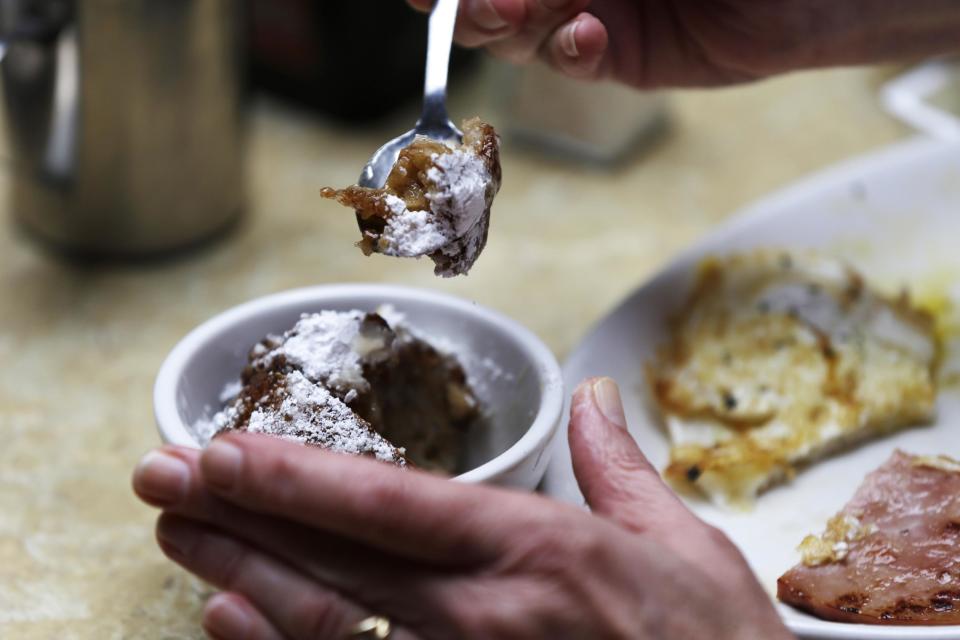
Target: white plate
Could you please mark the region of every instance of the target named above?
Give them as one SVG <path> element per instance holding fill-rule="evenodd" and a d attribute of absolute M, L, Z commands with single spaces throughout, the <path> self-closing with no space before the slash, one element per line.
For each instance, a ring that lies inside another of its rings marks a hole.
<path fill-rule="evenodd" d="M 589 376 L 611 375 L 620 381 L 631 432 L 655 465 L 662 468 L 668 459 L 668 441 L 646 399 L 643 365 L 666 338 L 664 318 L 684 300 L 692 279 L 692 269 L 703 257 L 758 247 L 810 247 L 846 258 L 865 272 L 869 280 L 882 288 L 899 288 L 909 283 L 913 289 L 947 291 L 960 310 L 960 145 L 916 139 L 828 171 L 764 200 L 689 251 L 640 288 L 595 327 L 568 359 L 563 370 L 568 387 Z M 703 502 L 689 501 L 696 514 L 725 531 L 743 551 L 765 588 L 773 595 L 777 577 L 798 560 L 795 548 L 805 534 L 821 530 L 828 518 L 842 507 L 868 472 L 881 464 L 897 446 L 911 452 L 960 454 L 960 394 L 946 389 L 940 394 L 937 421 L 933 426 L 906 431 L 813 466 L 789 484 L 762 495 L 751 513 L 728 513 Z M 778 604 L 789 627 L 804 638 L 930 640 L 960 638 L 960 626 L 916 628 L 851 625 L 825 622 Z M 583 504 L 573 476 L 566 438 L 558 438 L 544 482 L 545 492 L 560 499 Z"/>
<path fill-rule="evenodd" d="M 949 91 L 960 82 L 960 60 L 934 60 L 922 64 L 902 75 L 888 82 L 881 91 L 881 100 L 888 111 L 908 124 L 933 137 L 950 141 L 960 141 L 960 117 L 956 114 L 937 106 L 934 102 L 935 97 L 945 91 Z"/>

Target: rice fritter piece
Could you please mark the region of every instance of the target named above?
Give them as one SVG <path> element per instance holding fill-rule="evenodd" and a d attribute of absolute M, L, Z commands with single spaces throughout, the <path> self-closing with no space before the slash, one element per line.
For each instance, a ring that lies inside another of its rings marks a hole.
<path fill-rule="evenodd" d="M 841 261 L 819 255 L 762 250 L 705 262 L 691 296 L 672 326 L 672 340 L 647 368 L 653 395 L 664 415 L 673 447 L 665 476 L 678 487 L 694 487 L 719 504 L 748 506 L 760 491 L 793 476 L 796 468 L 865 439 L 932 419 L 936 393 L 934 372 L 939 350 L 932 317 L 912 305 L 907 293 L 892 299 L 869 289 L 861 275 Z"/>

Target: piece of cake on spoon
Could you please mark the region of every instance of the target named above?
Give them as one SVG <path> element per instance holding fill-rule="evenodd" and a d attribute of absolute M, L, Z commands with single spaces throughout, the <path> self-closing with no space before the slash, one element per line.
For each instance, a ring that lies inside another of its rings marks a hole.
<path fill-rule="evenodd" d="M 463 122 L 463 144 L 453 146 L 418 135 L 401 153 L 382 188 L 352 186 L 342 189 L 325 188 L 321 194 L 355 210 L 363 233 L 359 245 L 366 255 L 377 253 L 398 257 L 415 257 L 428 256 L 435 262 L 435 274 L 445 277 L 466 274 L 477 260 L 486 243 L 492 204 L 501 184 L 499 141 L 493 127 L 476 118 Z"/>

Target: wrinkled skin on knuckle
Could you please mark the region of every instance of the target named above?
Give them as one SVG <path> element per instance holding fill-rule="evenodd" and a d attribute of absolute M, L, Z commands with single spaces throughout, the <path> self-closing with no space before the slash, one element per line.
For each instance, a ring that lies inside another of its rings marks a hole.
<path fill-rule="evenodd" d="M 545 558 L 549 561 L 552 555 L 558 552 L 561 545 L 560 534 L 567 521 L 554 511 L 542 511 L 535 514 L 521 517 L 514 523 L 515 532 L 506 549 L 493 568 L 493 572 L 499 575 L 522 575 L 538 565 Z"/>
<path fill-rule="evenodd" d="M 245 473 L 242 490 L 251 491 L 251 485 L 257 485 L 257 493 L 262 492 L 264 502 L 280 508 L 297 508 L 297 498 L 301 495 L 300 485 L 301 481 L 300 464 L 282 455 L 271 460 L 262 474 L 257 477 L 251 477 Z"/>
<path fill-rule="evenodd" d="M 529 569 L 541 573 L 547 574 L 556 579 L 568 581 L 584 570 L 605 558 L 609 542 L 604 536 L 598 521 L 585 513 L 564 511 L 552 514 L 541 522 L 530 536 L 529 544 L 525 549 L 525 560 Z"/>
<path fill-rule="evenodd" d="M 702 534 L 708 547 L 707 553 L 714 555 L 723 566 L 723 570 L 719 572 L 730 576 L 734 576 L 741 580 L 749 579 L 751 581 L 755 580 L 741 552 L 724 532 L 714 526 L 703 524 Z"/>
<path fill-rule="evenodd" d="M 630 597 L 630 593 L 621 593 L 621 587 L 625 586 L 613 548 L 619 542 L 609 535 L 613 532 L 582 512 L 555 512 L 545 514 L 539 522 L 528 528 L 492 571 L 509 599 L 501 604 L 497 613 L 501 616 L 513 606 L 519 607 L 515 614 L 527 622 L 517 637 L 586 638 L 630 638 L 633 631 L 624 613 L 632 610 L 630 606 L 622 607 L 622 597 Z M 512 632 L 512 628 L 498 630 L 504 633 Z"/>
<path fill-rule="evenodd" d="M 708 541 L 717 551 L 727 555 L 734 555 L 739 557 L 739 551 L 724 532 L 715 526 L 703 523 L 703 533 Z"/>
<path fill-rule="evenodd" d="M 537 59 L 539 50 L 536 46 L 520 46 L 516 43 L 511 41 L 506 41 L 501 43 L 495 43 L 488 46 L 487 49 L 491 55 L 498 59 L 514 65 L 525 65 L 530 63 Z"/>
<path fill-rule="evenodd" d="M 357 622 L 347 620 L 343 601 L 332 593 L 318 593 L 314 593 L 294 595 L 295 601 L 291 606 L 293 619 L 297 621 L 297 639 L 310 640 L 326 638 L 341 638 L 351 622 Z"/>
<path fill-rule="evenodd" d="M 646 460 L 642 457 L 637 455 L 636 450 L 632 450 L 620 448 L 612 451 L 607 457 L 606 463 L 610 468 L 614 472 L 620 476 L 628 478 L 632 478 L 632 476 L 639 475 L 645 478 L 649 477 L 653 480 L 660 481 L 660 476 L 657 470 Z M 634 479 L 631 484 L 638 484 Z"/>
<path fill-rule="evenodd" d="M 678 560 L 697 568 L 702 574 L 702 579 L 718 588 L 727 589 L 734 585 L 745 587 L 757 581 L 739 550 L 722 531 L 691 515 L 676 522 L 670 540 L 658 543 L 665 545 L 664 552 L 675 554 Z"/>
<path fill-rule="evenodd" d="M 483 613 L 477 605 L 482 604 L 483 598 L 482 579 L 472 576 L 458 576 L 445 580 L 425 583 L 416 595 L 418 600 L 425 606 L 404 608 L 402 616 L 396 616 L 396 621 L 415 631 L 419 640 L 446 640 L 450 638 L 470 638 L 465 632 L 475 633 L 482 630 Z M 366 600 L 367 607 L 376 608 L 376 604 Z"/>
<path fill-rule="evenodd" d="M 451 523 L 444 533 L 443 547 L 451 559 L 450 564 L 466 568 L 482 566 L 496 556 L 500 533 L 496 524 L 486 519 L 477 517 L 473 514 L 457 514 L 455 522 Z"/>
<path fill-rule="evenodd" d="M 526 576 L 514 576 L 503 578 L 489 576 L 458 585 L 456 597 L 444 597 L 447 625 L 456 633 L 438 636 L 445 638 L 516 640 L 544 637 L 557 638 L 566 637 L 550 632 L 554 628 L 563 626 L 561 619 L 565 611 L 570 611 L 569 603 L 553 600 L 538 581 Z"/>
<path fill-rule="evenodd" d="M 702 51 L 731 82 L 742 82 L 762 78 L 788 70 L 808 67 L 814 64 L 818 41 L 817 37 L 841 10 L 837 3 L 819 0 L 800 4 L 792 0 L 771 0 L 763 3 L 736 1 L 713 3 L 685 2 L 683 8 L 684 20 L 692 40 L 698 43 Z M 828 13 L 821 16 L 825 7 Z"/>
<path fill-rule="evenodd" d="M 613 453 L 604 457 L 603 472 L 605 479 L 603 485 L 607 501 L 627 504 L 632 501 L 637 500 L 638 494 L 636 487 L 646 487 L 662 483 L 659 473 L 648 464 L 634 456 L 622 453 Z"/>
<path fill-rule="evenodd" d="M 361 515 L 368 518 L 372 518 L 385 512 L 392 512 L 405 506 L 408 502 L 409 490 L 406 480 L 400 473 L 388 477 L 379 476 L 374 478 L 358 479 L 359 483 L 364 481 L 365 485 L 362 496 L 357 503 L 358 510 Z"/>
<path fill-rule="evenodd" d="M 392 616 L 392 621 L 415 632 L 416 640 L 446 640 L 457 637 L 452 624 L 452 620 L 447 611 L 448 607 L 443 603 L 449 594 L 451 600 L 457 599 L 456 595 L 447 591 L 455 592 L 456 588 L 451 588 L 446 582 L 439 585 L 425 585 L 417 592 L 417 599 L 422 605 L 417 607 L 401 606 L 402 613 Z M 388 610 L 383 603 L 393 602 L 387 598 L 377 598 L 373 600 L 363 600 L 364 607 L 371 611 L 384 611 Z"/>
<path fill-rule="evenodd" d="M 480 638 L 493 638 L 509 622 L 502 619 L 497 613 L 495 607 L 491 607 L 488 597 L 500 597 L 494 594 L 474 594 L 470 598 L 456 603 L 452 603 L 448 612 L 450 626 L 457 631 L 457 636 L 467 639 Z"/>
<path fill-rule="evenodd" d="M 230 544 L 225 552 L 218 553 L 215 557 L 219 556 L 220 561 L 214 570 L 214 574 L 217 578 L 216 582 L 228 589 L 233 589 L 241 582 L 240 578 L 247 569 L 249 557 L 248 550 L 239 545 Z M 205 534 L 196 548 L 196 554 L 207 554 L 211 538 Z"/>
<path fill-rule="evenodd" d="M 423 517 L 421 513 L 411 507 L 411 488 L 401 472 L 392 477 L 360 478 L 357 482 L 365 482 L 364 490 L 357 497 L 352 510 L 356 518 L 365 523 L 372 530 L 378 530 L 383 535 L 389 535 L 394 531 L 406 529 L 409 522 L 416 522 Z"/>
<path fill-rule="evenodd" d="M 620 598 L 605 598 L 603 591 L 590 588 L 574 590 L 546 579 L 542 576 L 518 576 L 494 581 L 486 591 L 474 589 L 452 613 L 459 638 L 487 638 L 501 640 L 525 640 L 531 638 L 549 638 L 553 640 L 626 640 L 636 638 L 636 628 L 626 619 L 625 612 L 632 610 Z M 590 581 L 582 580 L 585 585 Z"/>

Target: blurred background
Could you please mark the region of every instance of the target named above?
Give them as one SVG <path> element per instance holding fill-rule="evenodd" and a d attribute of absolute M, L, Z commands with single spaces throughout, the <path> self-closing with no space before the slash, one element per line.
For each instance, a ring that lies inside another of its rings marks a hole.
<path fill-rule="evenodd" d="M 427 19 L 396 0 L 0 0 L 0 369 L 0 638 L 198 638 L 197 621 L 205 588 L 162 559 L 152 542 L 151 513 L 134 502 L 126 480 L 139 455 L 157 442 L 151 416 L 151 382 L 165 354 L 189 329 L 228 306 L 283 289 L 332 282 L 378 281 L 440 289 L 498 309 L 532 328 L 562 358 L 595 320 L 666 260 L 752 200 L 813 170 L 912 135 L 913 129 L 890 114 L 909 119 L 911 85 L 889 86 L 903 69 L 851 69 L 805 73 L 720 91 L 643 94 L 607 84 L 577 84 L 540 67 L 512 69 L 478 52 L 457 50 L 453 59 L 450 113 L 457 120 L 480 114 L 503 134 L 504 186 L 494 208 L 488 248 L 468 278 L 436 279 L 428 262 L 362 256 L 354 245 L 359 236 L 352 213 L 319 198 L 320 187 L 352 184 L 372 151 L 411 127 L 419 112 Z M 953 67 L 945 65 L 933 100 L 945 110 L 960 108 Z"/>

